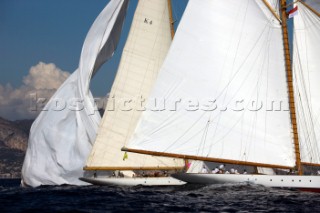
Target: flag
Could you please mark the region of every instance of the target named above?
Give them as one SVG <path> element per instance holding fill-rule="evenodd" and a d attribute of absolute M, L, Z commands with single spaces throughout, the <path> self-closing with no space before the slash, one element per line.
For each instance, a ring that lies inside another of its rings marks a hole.
<path fill-rule="evenodd" d="M 294 8 L 289 11 L 288 15 L 289 19 L 292 18 L 298 14 L 298 8 L 296 5 Z"/>
<path fill-rule="evenodd" d="M 126 161 L 124 160 L 128 159 L 128 155 L 127 152 L 125 152 L 123 157 L 123 161 Z"/>

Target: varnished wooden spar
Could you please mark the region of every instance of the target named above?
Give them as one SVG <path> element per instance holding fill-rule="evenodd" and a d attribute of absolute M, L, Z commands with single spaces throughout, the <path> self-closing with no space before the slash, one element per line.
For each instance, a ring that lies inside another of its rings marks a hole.
<path fill-rule="evenodd" d="M 300 163 L 305 166 L 319 167 L 320 167 L 320 164 L 318 163 L 302 162 Z"/>
<path fill-rule="evenodd" d="M 170 22 L 171 36 L 173 40 L 175 34 L 174 27 L 174 22 L 172 12 L 172 5 L 171 0 L 167 0 L 168 4 L 169 16 Z"/>
<path fill-rule="evenodd" d="M 132 170 L 130 171 L 135 170 L 183 170 L 186 168 L 183 166 L 181 167 L 84 167 L 83 170 L 88 171 L 108 171 L 123 170 L 121 171 Z"/>
<path fill-rule="evenodd" d="M 319 17 L 320 17 L 320 13 L 318 12 L 310 6 L 304 2 L 300 0 L 299 2 L 301 3 L 311 11 Z"/>
<path fill-rule="evenodd" d="M 281 23 L 281 20 L 279 16 L 274 10 L 270 4 L 270 3 L 265 0 L 262 0 L 267 7 L 277 20 Z"/>
<path fill-rule="evenodd" d="M 252 162 L 244 161 L 240 161 L 224 159 L 217 158 L 205 157 L 190 155 L 185 155 L 168 153 L 151 151 L 132 149 L 124 147 L 121 150 L 123 151 L 149 155 L 165 157 L 179 158 L 186 159 L 196 160 L 213 162 L 239 165 L 248 166 L 253 166 L 269 168 L 288 169 L 293 169 L 293 167 L 286 166 L 280 165 L 267 164 Z"/>
<path fill-rule="evenodd" d="M 284 50 L 286 69 L 287 77 L 287 81 L 289 101 L 290 114 L 291 122 L 293 133 L 294 145 L 296 160 L 296 168 L 298 172 L 299 175 L 302 175 L 303 171 L 302 170 L 300 154 L 299 136 L 298 133 L 296 115 L 295 101 L 293 85 L 293 79 L 292 68 L 290 52 L 289 46 L 289 42 L 287 24 L 287 23 L 286 0 L 281 0 L 281 12 L 282 26 L 283 40 Z"/>

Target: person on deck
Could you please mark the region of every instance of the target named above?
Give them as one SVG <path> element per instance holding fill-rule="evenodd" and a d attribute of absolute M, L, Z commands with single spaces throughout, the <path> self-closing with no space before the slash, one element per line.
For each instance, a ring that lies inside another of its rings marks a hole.
<path fill-rule="evenodd" d="M 202 173 L 208 173 L 208 171 L 206 167 L 204 166 L 203 166 L 201 174 Z"/>
<path fill-rule="evenodd" d="M 223 174 L 224 172 L 225 174 L 225 165 L 223 164 L 222 163 L 219 167 L 219 173 Z"/>
<path fill-rule="evenodd" d="M 215 174 L 219 173 L 219 171 L 218 167 L 214 167 L 216 168 L 212 170 L 212 173 Z"/>

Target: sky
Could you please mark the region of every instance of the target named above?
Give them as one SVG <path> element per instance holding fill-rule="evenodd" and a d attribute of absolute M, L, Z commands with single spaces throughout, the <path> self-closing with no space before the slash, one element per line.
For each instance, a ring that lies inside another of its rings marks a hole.
<path fill-rule="evenodd" d="M 37 114 L 28 110 L 30 107 L 30 99 L 29 94 L 35 90 L 41 90 L 40 94 L 44 97 L 50 97 L 78 66 L 81 51 L 86 35 L 95 19 L 110 0 L 0 0 L 0 117 L 12 120 L 28 118 L 35 118 Z M 113 58 L 104 65 L 91 81 L 91 91 L 95 97 L 105 97 L 110 90 L 115 76 L 122 52 L 138 0 L 130 0 L 127 16 L 118 47 Z M 173 17 L 176 22 L 175 27 L 177 27 L 180 19 L 187 4 L 188 0 L 172 0 L 173 10 Z M 307 0 L 315 4 L 319 4 L 317 0 Z"/>
<path fill-rule="evenodd" d="M 87 33 L 90 27 L 96 18 L 110 0 L 27 0 L 0 0 L 0 116 L 11 120 L 27 118 L 34 118 L 37 114 L 26 112 L 28 99 L 27 94 L 35 89 L 41 91 L 44 97 L 51 96 L 54 92 L 61 84 L 78 66 L 82 46 Z M 104 97 L 110 90 L 120 60 L 121 54 L 136 6 L 138 0 L 131 0 L 129 6 L 126 20 L 120 42 L 113 58 L 105 64 L 91 82 L 91 91 L 95 97 Z M 187 3 L 187 0 L 172 0 L 174 19 L 179 21 Z"/>

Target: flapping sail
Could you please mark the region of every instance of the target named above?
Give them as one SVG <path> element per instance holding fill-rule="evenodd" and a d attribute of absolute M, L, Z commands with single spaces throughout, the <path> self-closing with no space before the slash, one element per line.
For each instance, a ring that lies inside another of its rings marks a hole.
<path fill-rule="evenodd" d="M 162 111 L 153 111 L 149 110 L 143 113 L 133 137 L 128 146 L 129 149 L 144 150 L 165 153 L 205 157 L 219 159 L 228 159 L 238 162 L 251 162 L 272 165 L 295 166 L 295 159 L 288 106 L 288 97 L 282 34 L 281 26 L 279 22 L 262 1 L 258 0 L 190 0 L 168 55 L 160 72 L 151 95 L 153 99 L 166 100 L 166 108 Z"/>
<path fill-rule="evenodd" d="M 147 98 L 156 79 L 160 68 L 168 51 L 172 40 L 171 36 L 168 1 L 162 0 L 139 0 L 132 24 L 122 56 L 117 74 L 111 90 L 106 110 L 99 129 L 96 141 L 86 165 L 86 169 L 91 170 L 105 170 L 128 169 L 132 170 L 137 169 L 158 169 L 180 168 L 184 166 L 184 161 L 170 158 L 162 158 L 130 153 L 121 152 L 121 149 L 131 137 L 144 106 L 143 99 Z"/>
<path fill-rule="evenodd" d="M 96 134 L 100 118 L 89 90 L 89 84 L 91 77 L 103 63 L 111 57 L 117 45 L 125 16 L 128 3 L 128 0 L 111 0 L 110 2 L 100 14 L 92 26 L 87 36 L 82 50 L 79 68 L 67 79 L 50 100 L 32 125 L 28 146 L 22 170 L 22 180 L 24 184 L 35 187 L 41 185 L 50 185 L 71 184 L 78 185 L 85 184 L 77 179 L 83 175 L 82 168 L 91 150 Z M 65 101 L 69 104 L 63 110 L 55 111 L 56 100 Z"/>
<path fill-rule="evenodd" d="M 301 158 L 303 162 L 320 164 L 320 86 L 319 82 L 320 78 L 320 63 L 319 59 L 320 51 L 320 17 L 307 8 L 303 3 L 297 3 L 298 9 L 298 15 L 294 17 L 293 68 L 294 74 L 295 92 L 297 113 L 298 127 L 300 139 L 301 153 Z M 320 12 L 320 1 L 304 1 L 315 10 Z"/>

